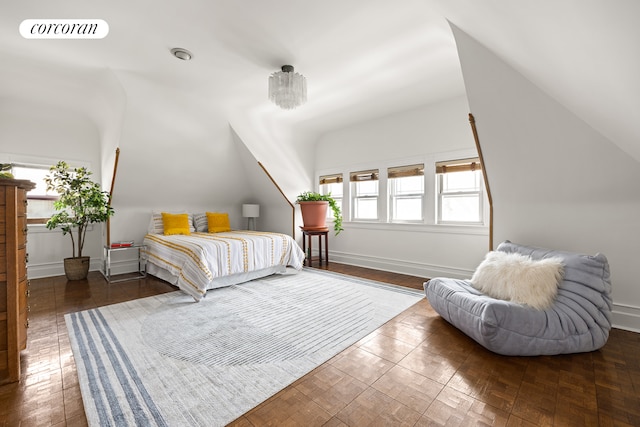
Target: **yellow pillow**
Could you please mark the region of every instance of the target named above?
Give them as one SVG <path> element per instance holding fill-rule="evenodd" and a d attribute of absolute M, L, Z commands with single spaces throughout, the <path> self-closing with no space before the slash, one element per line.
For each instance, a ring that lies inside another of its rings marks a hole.
<path fill-rule="evenodd" d="M 179 234 L 186 235 L 190 235 L 189 219 L 188 214 L 174 214 L 162 212 L 163 230 L 165 235 L 175 235 Z"/>
<path fill-rule="evenodd" d="M 231 231 L 228 213 L 224 213 L 206 212 L 208 224 L 208 232 L 213 233 Z"/>

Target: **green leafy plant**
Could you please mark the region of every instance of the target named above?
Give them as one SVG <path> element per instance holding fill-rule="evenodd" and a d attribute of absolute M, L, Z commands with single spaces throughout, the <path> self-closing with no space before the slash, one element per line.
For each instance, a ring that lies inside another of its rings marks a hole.
<path fill-rule="evenodd" d="M 296 202 L 323 201 L 327 201 L 329 205 L 333 212 L 334 220 L 334 230 L 336 235 L 337 235 L 344 230 L 342 226 L 342 214 L 340 208 L 330 194 L 324 195 L 319 193 L 307 191 L 302 193 L 297 196 Z"/>
<path fill-rule="evenodd" d="M 13 179 L 14 177 L 12 173 L 12 166 L 14 166 L 10 163 L 0 163 L 0 178 L 6 178 Z"/>
<path fill-rule="evenodd" d="M 70 234 L 72 244 L 72 257 L 81 257 L 87 231 L 89 224 L 107 221 L 114 212 L 109 203 L 109 192 L 102 191 L 99 185 L 91 180 L 92 173 L 84 167 L 71 169 L 65 161 L 61 161 L 50 168 L 50 172 L 45 178 L 48 190 L 52 190 L 58 193 L 59 199 L 54 202 L 54 207 L 58 212 L 53 215 L 46 224 L 47 229 L 54 229 L 60 227 L 64 235 Z M 74 238 L 73 228 L 77 228 L 77 237 Z"/>

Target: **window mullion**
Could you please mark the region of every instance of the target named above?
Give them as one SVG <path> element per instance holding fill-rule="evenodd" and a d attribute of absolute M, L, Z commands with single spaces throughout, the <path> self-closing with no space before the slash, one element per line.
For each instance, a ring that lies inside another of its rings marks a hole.
<path fill-rule="evenodd" d="M 388 194 L 389 181 L 387 176 L 383 174 L 382 176 L 379 176 L 378 183 L 378 198 L 377 215 L 378 221 L 385 222 L 389 222 L 389 210 L 388 199 L 385 197 L 379 198 L 380 194 Z"/>

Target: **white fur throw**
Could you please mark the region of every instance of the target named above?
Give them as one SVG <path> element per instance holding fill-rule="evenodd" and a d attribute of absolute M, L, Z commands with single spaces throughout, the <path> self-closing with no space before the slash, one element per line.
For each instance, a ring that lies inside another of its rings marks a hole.
<path fill-rule="evenodd" d="M 511 301 L 542 310 L 548 308 L 553 302 L 557 294 L 558 285 L 564 275 L 564 267 L 561 258 L 555 257 L 538 260 L 534 260 L 527 256 L 517 253 L 509 253 L 498 251 L 492 251 L 487 254 L 472 276 L 471 283 L 478 290 L 494 298 Z"/>

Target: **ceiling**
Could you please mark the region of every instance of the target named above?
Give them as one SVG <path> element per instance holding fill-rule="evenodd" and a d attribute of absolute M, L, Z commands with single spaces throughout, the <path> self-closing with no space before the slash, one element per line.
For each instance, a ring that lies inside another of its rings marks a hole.
<path fill-rule="evenodd" d="M 635 0 L 580 0 L 520 2 L 505 0 L 355 0 L 351 1 L 251 0 L 187 0 L 171 2 L 111 0 L 107 2 L 11 0 L 0 13 L 0 78 L 0 99 L 25 99 L 81 111 L 95 75 L 106 68 L 121 76 L 134 75 L 154 85 L 199 98 L 212 114 L 238 114 L 257 115 L 319 134 L 355 123 L 465 94 L 463 80 L 450 22 L 469 34 L 640 162 L 640 49 L 639 2 Z M 109 24 L 109 34 L 102 40 L 29 40 L 21 37 L 17 28 L 24 18 L 101 18 Z M 308 79 L 308 103 L 293 111 L 282 111 L 267 101 L 267 78 L 283 64 L 291 64 Z M 169 54 L 173 47 L 187 48 L 195 55 L 191 61 L 180 61 Z"/>

